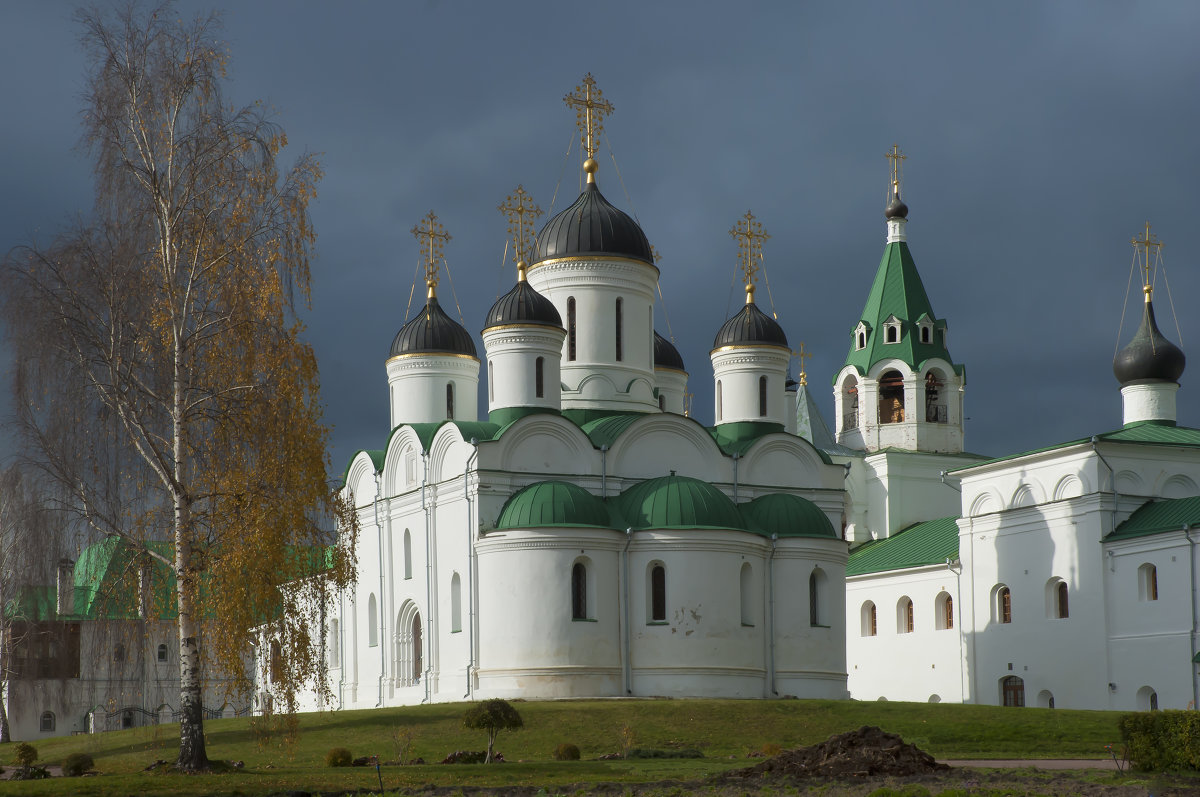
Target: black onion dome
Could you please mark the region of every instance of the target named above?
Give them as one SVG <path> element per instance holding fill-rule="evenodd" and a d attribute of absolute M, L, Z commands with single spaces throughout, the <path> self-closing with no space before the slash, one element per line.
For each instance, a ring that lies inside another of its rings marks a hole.
<path fill-rule="evenodd" d="M 484 329 L 510 324 L 531 324 L 563 328 L 561 317 L 553 303 L 534 289 L 525 281 L 519 281 L 514 288 L 496 301 L 486 316 Z"/>
<path fill-rule="evenodd" d="M 774 345 L 788 348 L 788 343 L 785 334 L 779 324 L 772 318 L 764 313 L 753 303 L 748 303 L 734 316 L 724 323 L 715 338 L 713 348 L 716 349 L 728 346 L 749 345 Z"/>
<path fill-rule="evenodd" d="M 419 353 L 441 353 L 477 356 L 475 345 L 469 333 L 459 324 L 453 320 L 441 309 L 436 297 L 430 297 L 425 307 L 413 318 L 403 325 L 392 343 L 389 357 Z"/>
<path fill-rule="evenodd" d="M 576 202 L 549 220 L 538 234 L 530 265 L 549 259 L 583 255 L 613 255 L 637 259 L 653 265 L 654 261 L 648 240 L 639 225 L 629 216 L 608 202 L 593 183 L 588 183 Z"/>
<path fill-rule="evenodd" d="M 897 193 L 885 209 L 885 216 L 888 220 L 895 218 L 906 219 L 909 210 L 907 205 L 903 202 Z"/>
<path fill-rule="evenodd" d="M 667 368 L 687 372 L 681 356 L 676 347 L 668 340 L 655 331 L 654 336 L 654 368 Z"/>
<path fill-rule="evenodd" d="M 1122 385 L 1138 382 L 1177 382 L 1184 370 L 1186 359 L 1184 353 L 1174 344 L 1164 337 L 1157 327 L 1152 303 L 1146 301 L 1142 322 L 1129 344 L 1118 352 L 1113 363 L 1113 373 Z"/>

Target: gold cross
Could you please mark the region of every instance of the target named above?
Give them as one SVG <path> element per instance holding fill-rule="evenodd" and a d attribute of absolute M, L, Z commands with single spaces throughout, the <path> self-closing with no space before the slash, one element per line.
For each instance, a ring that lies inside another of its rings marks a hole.
<path fill-rule="evenodd" d="M 529 247 L 534 235 L 534 220 L 544 213 L 532 200 L 520 183 L 515 192 L 509 195 L 497 209 L 508 218 L 508 235 L 513 242 L 514 252 L 514 260 L 518 267 L 518 279 L 523 282 L 525 278 L 524 272 L 529 254 Z"/>
<path fill-rule="evenodd" d="M 612 104 L 603 98 L 601 90 L 596 87 L 596 82 L 589 72 L 582 81 L 582 85 L 576 87 L 574 94 L 569 94 L 564 97 L 564 102 L 577 111 L 577 125 L 581 134 L 581 142 L 587 153 L 587 158 L 591 163 L 585 163 L 584 168 L 588 175 L 588 182 L 593 182 L 596 165 L 594 159 L 594 155 L 598 147 L 599 134 L 603 131 L 603 118 L 612 113 L 614 109 Z"/>
<path fill-rule="evenodd" d="M 432 210 L 410 231 L 420 244 L 419 255 L 425 257 L 425 273 L 429 299 L 433 298 L 438 280 L 438 262 L 443 259 L 443 246 L 451 238 Z"/>
<path fill-rule="evenodd" d="M 661 258 L 661 254 L 654 245 L 651 245 L 651 250 L 652 258 L 656 266 L 660 262 Z"/>
<path fill-rule="evenodd" d="M 807 385 L 805 360 L 810 359 L 813 355 L 807 351 L 805 343 L 802 341 L 799 345 L 800 347 L 798 351 L 792 350 L 791 355 L 799 359 L 800 364 L 799 377 L 799 383 L 802 387 Z"/>
<path fill-rule="evenodd" d="M 771 237 L 765 232 L 761 223 L 757 221 L 751 212 L 747 211 L 744 217 L 738 221 L 730 231 L 730 235 L 739 241 L 739 267 L 744 271 L 747 297 L 746 301 L 747 305 L 753 303 L 753 298 L 756 273 L 759 267 L 757 262 L 762 260 L 762 242 Z"/>
<path fill-rule="evenodd" d="M 893 195 L 897 197 L 900 195 L 900 185 L 902 169 L 901 170 L 902 162 L 907 156 L 903 155 L 899 149 L 898 144 L 894 144 L 892 150 L 886 153 L 886 157 L 891 163 L 891 178 Z"/>
<path fill-rule="evenodd" d="M 1143 238 L 1134 237 L 1131 241 L 1135 248 L 1135 255 L 1144 255 L 1144 262 L 1142 266 L 1144 277 L 1143 291 L 1147 302 L 1151 301 L 1152 289 L 1150 272 L 1151 268 L 1151 252 L 1152 248 L 1156 254 L 1160 253 L 1162 245 L 1151 233 L 1151 225 L 1147 220 Z"/>
<path fill-rule="evenodd" d="M 684 417 L 690 417 L 690 412 L 692 400 L 694 394 L 690 392 L 686 392 L 683 394 L 684 402 Z"/>

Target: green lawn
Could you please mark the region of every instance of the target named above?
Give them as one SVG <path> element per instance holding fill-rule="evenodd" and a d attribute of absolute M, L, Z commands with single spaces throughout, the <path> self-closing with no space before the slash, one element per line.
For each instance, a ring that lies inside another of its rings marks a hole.
<path fill-rule="evenodd" d="M 0 793 L 105 795 L 118 794 L 260 794 L 287 789 L 334 790 L 379 787 L 374 768 L 329 769 L 322 766 L 325 753 L 334 746 L 348 747 L 355 756 L 378 755 L 383 762 L 397 759 L 396 733 L 411 733 L 414 754 L 430 764 L 381 767 L 385 789 L 415 788 L 427 784 L 560 786 L 601 781 L 638 782 L 697 778 L 748 763 L 746 755 L 769 744 L 787 748 L 810 744 L 863 725 L 878 725 L 940 758 L 1105 758 L 1105 745 L 1117 743 L 1117 713 L 896 702 L 715 700 L 595 700 L 515 703 L 525 722 L 525 730 L 501 733 L 496 746 L 511 763 L 503 766 L 463 765 L 443 766 L 436 763 L 453 750 L 483 750 L 487 743 L 483 733 L 462 729 L 463 703 L 301 715 L 299 738 L 290 746 L 278 736 L 264 740 L 246 719 L 208 721 L 206 727 L 210 759 L 245 761 L 245 770 L 194 777 L 141 771 L 156 759 L 174 760 L 177 750 L 177 726 L 170 725 L 36 742 L 41 764 L 56 764 L 73 751 L 90 753 L 103 777 L 0 784 Z M 588 761 L 621 748 L 623 727 L 631 730 L 633 747 L 663 749 L 697 748 L 706 756 L 696 760 Z M 560 741 L 579 745 L 584 761 L 555 763 L 550 755 Z M 0 763 L 11 764 L 11 744 L 0 746 Z"/>

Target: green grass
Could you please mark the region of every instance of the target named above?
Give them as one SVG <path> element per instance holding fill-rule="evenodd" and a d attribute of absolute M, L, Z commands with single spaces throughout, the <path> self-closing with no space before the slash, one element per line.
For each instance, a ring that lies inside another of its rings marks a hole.
<path fill-rule="evenodd" d="M 406 728 L 413 733 L 414 753 L 430 764 L 382 768 L 385 789 L 412 789 L 426 785 L 529 785 L 554 787 L 603 781 L 636 782 L 694 779 L 750 763 L 745 755 L 772 743 L 787 748 L 808 745 L 863 725 L 878 725 L 940 758 L 1103 758 L 1104 745 L 1117 742 L 1117 713 L 890 702 L 711 700 L 604 700 L 515 703 L 525 722 L 525 730 L 501 733 L 496 746 L 511 763 L 503 766 L 465 765 L 443 766 L 436 763 L 455 749 L 480 750 L 486 748 L 485 734 L 462 728 L 463 703 L 301 715 L 299 736 L 292 745 L 256 734 L 249 719 L 214 720 L 205 724 L 210 759 L 245 761 L 245 770 L 193 777 L 141 770 L 156 759 L 173 760 L 177 753 L 177 726 L 169 725 L 36 742 L 40 764 L 57 764 L 72 752 L 89 752 L 103 777 L 0 784 L 0 794 L 156 795 L 161 794 L 261 794 L 288 789 L 335 790 L 379 787 L 374 768 L 328 769 L 322 764 L 330 747 L 348 747 L 354 756 L 379 755 L 382 762 L 396 759 L 393 731 Z M 632 746 L 663 749 L 698 748 L 707 758 L 624 761 L 587 760 L 620 750 L 622 727 L 632 728 Z M 563 741 L 579 745 L 584 761 L 555 763 L 550 754 Z M 12 744 L 0 746 L 0 763 L 10 765 Z"/>

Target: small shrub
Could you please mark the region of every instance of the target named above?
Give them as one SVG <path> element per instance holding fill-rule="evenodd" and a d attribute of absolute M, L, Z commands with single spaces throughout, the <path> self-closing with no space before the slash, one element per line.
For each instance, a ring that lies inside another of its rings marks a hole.
<path fill-rule="evenodd" d="M 394 750 L 396 762 L 401 765 L 412 763 L 416 737 L 416 731 L 410 727 L 396 725 L 391 728 L 390 735 Z"/>
<path fill-rule="evenodd" d="M 65 776 L 72 777 L 77 777 L 82 775 L 94 768 L 94 762 L 91 756 L 86 753 L 73 753 L 65 758 L 62 764 L 62 771 Z"/>
<path fill-rule="evenodd" d="M 1181 710 L 1165 710 L 1126 714 L 1121 717 L 1118 724 L 1131 766 L 1136 769 L 1144 771 L 1182 770 L 1200 770 L 1200 712 Z"/>
<path fill-rule="evenodd" d="M 38 758 L 38 754 L 36 749 L 33 745 L 23 742 L 16 744 L 13 748 L 13 756 L 15 764 L 22 768 L 30 768 Z"/>
<path fill-rule="evenodd" d="M 560 743 L 555 749 L 553 753 L 553 758 L 557 761 L 575 761 L 580 760 L 581 754 L 577 745 L 570 743 Z"/>
<path fill-rule="evenodd" d="M 328 767 L 347 767 L 351 766 L 353 759 L 352 753 L 349 749 L 342 747 L 330 748 L 325 757 L 325 765 Z"/>
<path fill-rule="evenodd" d="M 618 739 L 622 757 L 629 757 L 629 753 L 633 748 L 635 742 L 636 736 L 634 728 L 627 723 L 621 726 L 618 730 Z"/>
<path fill-rule="evenodd" d="M 463 751 L 459 750 L 450 754 L 440 763 L 447 764 L 471 764 L 486 763 L 489 755 L 489 751 Z M 504 762 L 502 754 L 496 753 L 491 756 L 493 762 Z"/>

